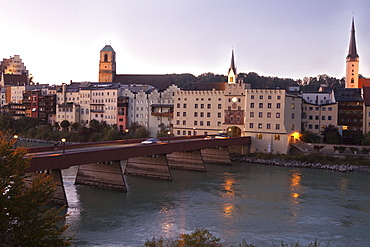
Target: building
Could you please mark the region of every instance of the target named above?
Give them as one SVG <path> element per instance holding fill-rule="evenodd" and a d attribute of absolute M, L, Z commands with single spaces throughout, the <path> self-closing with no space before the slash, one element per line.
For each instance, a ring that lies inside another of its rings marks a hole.
<path fill-rule="evenodd" d="M 0 64 L 0 86 L 2 87 L 11 85 L 15 86 L 18 85 L 28 85 L 29 83 L 28 71 L 22 60 L 19 55 L 15 55 L 14 57 L 10 57 L 9 59 L 3 59 L 3 60 Z"/>

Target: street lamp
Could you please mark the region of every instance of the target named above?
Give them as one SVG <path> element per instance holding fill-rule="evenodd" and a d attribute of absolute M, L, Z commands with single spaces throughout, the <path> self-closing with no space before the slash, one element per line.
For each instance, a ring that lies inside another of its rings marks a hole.
<path fill-rule="evenodd" d="M 228 136 L 231 137 L 233 136 L 231 136 L 232 132 L 231 134 L 232 129 L 230 128 L 228 128 L 229 133 Z"/>
<path fill-rule="evenodd" d="M 128 135 L 129 129 L 125 129 L 125 137 L 128 138 Z"/>
<path fill-rule="evenodd" d="M 169 131 L 167 132 L 168 136 L 168 143 L 170 143 L 170 138 L 171 132 Z"/>
<path fill-rule="evenodd" d="M 65 146 L 66 138 L 62 138 L 61 140 L 63 144 L 63 155 L 65 155 Z"/>
<path fill-rule="evenodd" d="M 17 149 L 17 140 L 19 136 L 18 135 L 14 135 L 13 137 L 15 140 L 15 149 Z"/>
<path fill-rule="evenodd" d="M 195 127 L 193 127 L 193 135 L 195 135 L 196 134 Z"/>

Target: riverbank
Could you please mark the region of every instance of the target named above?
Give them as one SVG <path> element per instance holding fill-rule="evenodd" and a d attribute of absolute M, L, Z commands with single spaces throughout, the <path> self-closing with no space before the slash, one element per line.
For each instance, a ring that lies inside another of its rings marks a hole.
<path fill-rule="evenodd" d="M 357 165 L 349 164 L 324 164 L 317 162 L 304 162 L 297 160 L 293 160 L 293 158 L 290 160 L 281 159 L 275 156 L 272 156 L 268 158 L 263 158 L 253 155 L 249 156 L 241 155 L 232 155 L 231 158 L 232 161 L 241 162 L 247 162 L 261 164 L 272 165 L 277 166 L 292 167 L 309 168 L 330 170 L 342 172 L 363 172 L 370 173 L 370 166 Z"/>

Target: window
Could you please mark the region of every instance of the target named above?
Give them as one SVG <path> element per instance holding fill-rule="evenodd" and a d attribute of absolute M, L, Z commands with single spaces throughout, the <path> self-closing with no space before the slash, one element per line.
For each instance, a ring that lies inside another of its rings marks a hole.
<path fill-rule="evenodd" d="M 325 116 L 322 116 L 322 120 L 325 120 Z"/>
<path fill-rule="evenodd" d="M 267 112 L 267 118 L 271 118 L 271 112 Z"/>
<path fill-rule="evenodd" d="M 177 130 L 177 135 L 180 135 L 180 130 Z"/>
<path fill-rule="evenodd" d="M 178 125 L 180 125 L 180 120 L 177 120 L 176 123 Z"/>
<path fill-rule="evenodd" d="M 177 108 L 180 108 L 180 103 L 177 103 Z"/>
<path fill-rule="evenodd" d="M 315 127 L 315 129 L 319 129 L 319 125 L 316 124 Z"/>
<path fill-rule="evenodd" d="M 263 95 L 261 95 L 260 94 L 259 99 L 263 99 Z"/>
<path fill-rule="evenodd" d="M 218 103 L 218 109 L 221 109 L 222 108 L 220 103 L 219 105 Z"/>
<path fill-rule="evenodd" d="M 313 125 L 312 127 L 312 124 L 309 124 L 308 127 L 308 129 L 312 129 Z"/>
<path fill-rule="evenodd" d="M 177 112 L 177 116 L 179 117 L 180 116 L 180 112 Z M 123 115 L 122 113 L 121 115 Z"/>
<path fill-rule="evenodd" d="M 249 126 L 249 128 L 253 129 L 253 123 L 250 123 Z"/>
<path fill-rule="evenodd" d="M 196 126 L 198 122 L 196 121 L 194 121 L 194 126 Z"/>
<path fill-rule="evenodd" d="M 211 113 L 208 112 L 207 115 L 208 118 L 211 117 Z"/>
<path fill-rule="evenodd" d="M 295 119 L 295 113 L 291 113 L 291 119 Z"/>
<path fill-rule="evenodd" d="M 271 95 L 268 95 L 268 99 L 272 99 Z"/>
<path fill-rule="evenodd" d="M 183 105 L 183 108 L 187 108 L 187 104 L 185 102 Z"/>
<path fill-rule="evenodd" d="M 254 117 L 254 112 L 250 112 L 250 117 Z"/>
<path fill-rule="evenodd" d="M 263 113 L 261 112 L 259 112 L 259 118 L 262 118 L 263 117 Z"/>
<path fill-rule="evenodd" d="M 217 126 L 220 127 L 221 126 L 221 122 L 217 122 Z"/>
<path fill-rule="evenodd" d="M 211 109 L 211 104 L 207 104 L 207 109 Z"/>
<path fill-rule="evenodd" d="M 279 109 L 280 109 L 280 103 L 277 103 L 276 108 Z"/>
<path fill-rule="evenodd" d="M 207 121 L 207 126 L 210 126 L 210 121 Z"/>
<path fill-rule="evenodd" d="M 263 135 L 261 134 L 257 134 L 257 139 L 262 139 L 263 137 Z"/>
<path fill-rule="evenodd" d="M 198 112 L 194 112 L 194 117 L 198 117 Z"/>
<path fill-rule="evenodd" d="M 276 118 L 280 118 L 280 113 L 276 113 Z"/>
<path fill-rule="evenodd" d="M 186 121 L 184 119 L 183 124 L 184 125 L 186 125 Z"/>
<path fill-rule="evenodd" d="M 266 124 L 266 129 L 271 129 L 271 124 L 269 123 Z"/>
<path fill-rule="evenodd" d="M 198 104 L 195 104 L 194 107 L 196 110 L 198 108 Z"/>
<path fill-rule="evenodd" d="M 203 121 L 200 121 L 200 126 L 203 126 L 204 125 Z"/>
<path fill-rule="evenodd" d="M 262 129 L 262 123 L 258 123 L 258 129 Z"/>
<path fill-rule="evenodd" d="M 200 112 L 200 117 L 204 117 L 204 112 Z"/>
<path fill-rule="evenodd" d="M 268 103 L 267 106 L 267 108 L 271 108 L 272 104 L 270 103 Z"/>
<path fill-rule="evenodd" d="M 218 115 L 219 119 L 221 117 L 221 113 L 219 111 Z"/>
<path fill-rule="evenodd" d="M 183 131 L 183 135 L 186 135 L 186 131 Z"/>
<path fill-rule="evenodd" d="M 309 115 L 309 120 L 313 120 L 313 116 L 311 115 Z"/>
<path fill-rule="evenodd" d="M 263 108 L 263 103 L 259 103 L 259 108 Z"/>
<path fill-rule="evenodd" d="M 322 111 L 326 111 L 326 107 L 322 107 Z"/>
<path fill-rule="evenodd" d="M 280 139 L 280 135 L 274 135 L 274 140 L 279 141 Z"/>
<path fill-rule="evenodd" d="M 332 116 L 328 116 L 328 120 L 332 120 Z"/>
<path fill-rule="evenodd" d="M 332 107 L 328 107 L 328 111 L 332 111 Z"/>
<path fill-rule="evenodd" d="M 250 103 L 250 108 L 254 108 L 254 103 Z"/>
<path fill-rule="evenodd" d="M 276 124 L 276 130 L 279 130 L 280 128 L 280 124 Z"/>
<path fill-rule="evenodd" d="M 291 109 L 295 109 L 295 103 L 292 103 L 291 105 Z"/>
<path fill-rule="evenodd" d="M 317 114 L 315 117 L 315 120 L 319 120 L 319 116 Z"/>
<path fill-rule="evenodd" d="M 279 96 L 278 94 L 277 99 L 280 100 L 281 98 L 280 94 Z"/>
<path fill-rule="evenodd" d="M 201 104 L 201 109 L 204 109 L 204 104 Z"/>
<path fill-rule="evenodd" d="M 186 117 L 186 112 L 183 112 L 183 117 Z"/>
<path fill-rule="evenodd" d="M 251 95 L 251 99 L 254 99 L 254 95 Z"/>
<path fill-rule="evenodd" d="M 291 124 L 291 130 L 294 130 L 294 124 Z"/>

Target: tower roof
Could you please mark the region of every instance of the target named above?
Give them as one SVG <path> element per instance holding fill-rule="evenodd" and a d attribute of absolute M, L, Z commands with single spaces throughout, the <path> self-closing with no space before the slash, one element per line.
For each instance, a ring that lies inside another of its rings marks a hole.
<path fill-rule="evenodd" d="M 100 51 L 110 51 L 115 52 L 112 47 L 111 45 L 105 45 L 105 47 Z"/>
<path fill-rule="evenodd" d="M 236 70 L 234 59 L 234 51 L 232 50 L 231 64 L 229 70 L 229 74 L 231 70 L 233 71 L 236 76 L 236 73 L 237 75 Z"/>
<path fill-rule="evenodd" d="M 357 53 L 356 42 L 355 37 L 355 33 L 354 18 L 352 18 L 352 26 L 350 39 L 349 50 L 347 58 L 357 58 L 359 57 Z"/>

